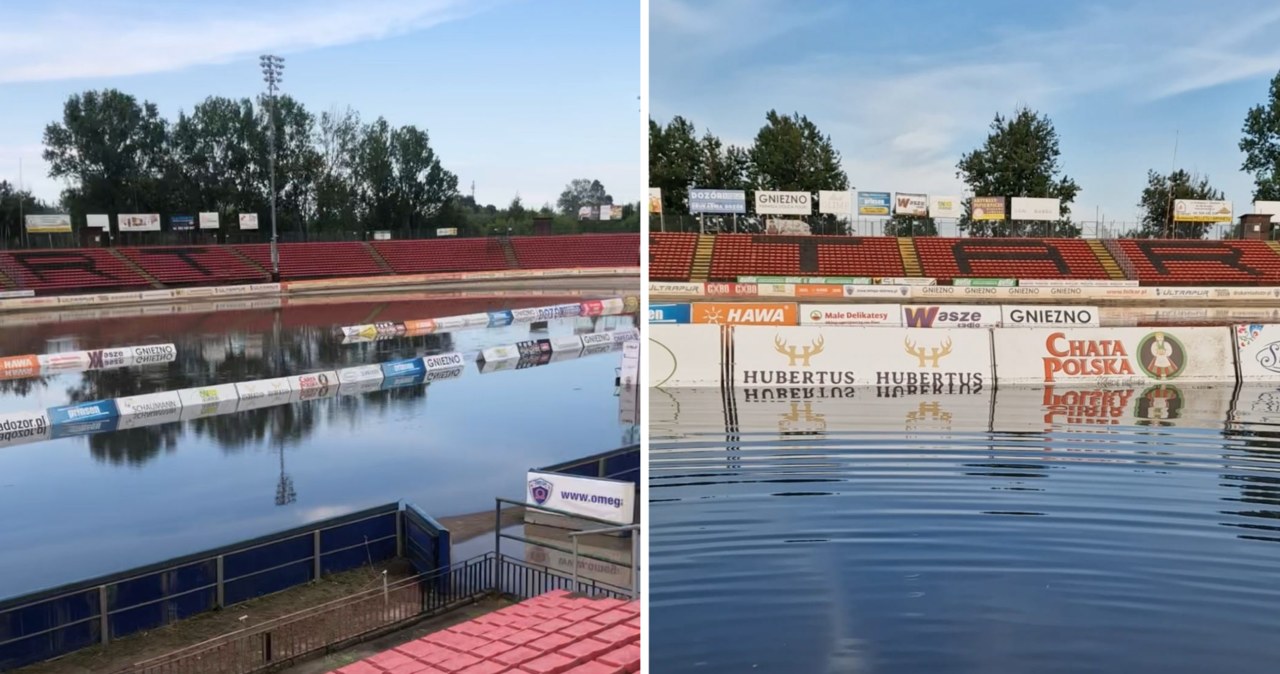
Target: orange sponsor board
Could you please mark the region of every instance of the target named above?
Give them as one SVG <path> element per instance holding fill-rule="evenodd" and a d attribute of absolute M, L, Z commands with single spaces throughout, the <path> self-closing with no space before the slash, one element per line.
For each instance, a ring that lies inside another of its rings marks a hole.
<path fill-rule="evenodd" d="M 0 357 L 0 380 L 5 380 L 36 377 L 40 372 L 40 365 L 36 355 L 24 355 L 20 356 Z"/>
<path fill-rule="evenodd" d="M 422 335 L 434 333 L 437 327 L 434 319 L 424 319 L 420 320 L 408 320 L 404 321 L 406 335 Z"/>
<path fill-rule="evenodd" d="M 843 298 L 844 294 L 842 285 L 816 285 L 802 284 L 795 286 L 795 296 L 802 298 Z"/>
<path fill-rule="evenodd" d="M 691 322 L 706 324 L 768 325 L 778 325 L 793 326 L 798 324 L 797 303 L 734 303 L 695 303 L 691 305 L 692 311 Z"/>

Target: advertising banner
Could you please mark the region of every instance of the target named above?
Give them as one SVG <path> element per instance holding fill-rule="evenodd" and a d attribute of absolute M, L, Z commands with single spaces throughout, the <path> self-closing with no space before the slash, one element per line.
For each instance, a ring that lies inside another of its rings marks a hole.
<path fill-rule="evenodd" d="M 958 196 L 931 196 L 929 199 L 929 216 L 934 218 L 945 219 L 958 219 L 962 217 L 963 211 L 962 202 Z"/>
<path fill-rule="evenodd" d="M 196 227 L 195 216 L 185 215 L 174 215 L 170 217 L 170 229 L 173 231 L 194 231 Z"/>
<path fill-rule="evenodd" d="M 649 387 L 667 387 L 716 386 L 721 385 L 724 354 L 721 337 L 721 327 L 713 325 L 651 325 L 648 330 L 649 375 L 648 382 Z"/>
<path fill-rule="evenodd" d="M 937 285 L 937 279 L 924 277 L 889 277 L 880 279 L 881 284 L 886 285 L 929 286 L 933 286 Z"/>
<path fill-rule="evenodd" d="M 1268 214 L 1272 216 L 1269 222 L 1276 223 L 1280 223 L 1280 201 L 1255 201 L 1253 204 L 1253 212 L 1256 214 Z"/>
<path fill-rule="evenodd" d="M 713 214 L 746 214 L 746 193 L 742 190 L 725 190 L 695 188 L 689 190 L 688 201 L 689 213 L 694 214 L 702 213 Z"/>
<path fill-rule="evenodd" d="M 625 303 L 623 299 L 619 298 L 608 298 L 600 301 L 602 315 L 608 316 L 613 315 L 618 315 L 623 313 L 625 309 Z"/>
<path fill-rule="evenodd" d="M 739 324 L 793 326 L 797 324 L 797 305 L 793 303 L 774 302 L 770 303 L 754 303 L 735 302 L 731 303 L 692 303 L 691 308 L 691 323 L 697 323 L 726 325 Z"/>
<path fill-rule="evenodd" d="M 813 206 L 811 193 L 805 192 L 793 192 L 756 190 L 754 194 L 755 202 L 755 213 L 760 214 L 793 215 L 811 215 Z"/>
<path fill-rule="evenodd" d="M 662 204 L 661 189 L 650 187 L 648 193 L 649 213 L 654 214 L 662 214 Z"/>
<path fill-rule="evenodd" d="M 35 377 L 40 374 L 41 366 L 39 359 L 36 355 L 21 355 L 0 357 L 0 381 Z"/>
<path fill-rule="evenodd" d="M 993 331 L 995 350 L 1000 356 L 998 374 L 1001 383 L 1052 384 L 1060 385 L 1081 384 L 1119 385 L 1170 382 L 1212 383 L 1235 380 L 1235 348 L 1230 327 L 1169 327 L 1161 328 L 1111 327 L 1050 329 L 1046 328 L 1004 329 Z"/>
<path fill-rule="evenodd" d="M 637 385 L 639 381 L 640 343 L 638 340 L 630 340 L 623 343 L 623 354 L 619 377 L 623 386 L 630 387 Z"/>
<path fill-rule="evenodd" d="M 574 476 L 558 473 L 529 471 L 527 477 L 527 495 L 526 504 L 532 506 L 543 506 L 624 525 L 634 523 L 635 509 L 633 503 L 636 493 L 636 487 L 630 482 Z"/>
<path fill-rule="evenodd" d="M 198 214 L 199 222 L 199 229 L 204 230 L 216 230 L 220 228 L 220 214 L 217 212 L 202 212 Z"/>
<path fill-rule="evenodd" d="M 89 421 L 56 424 L 51 425 L 51 437 L 55 439 L 109 432 L 116 430 L 119 419 L 118 415 L 107 418 L 103 418 Z"/>
<path fill-rule="evenodd" d="M 995 432 L 1045 432 L 1067 426 L 1075 432 L 1111 432 L 1112 426 L 1163 427 L 1221 427 L 1230 409 L 1234 385 L 1193 385 L 1163 383 L 1134 386 L 1073 386 L 1051 385 L 1025 386 L 1000 386 L 996 393 L 996 404 L 993 411 L 992 427 Z M 1111 460 L 1108 449 L 1098 451 L 1100 461 Z M 1071 451 L 1083 453 L 1086 449 L 1073 447 Z"/>
<path fill-rule="evenodd" d="M 945 440 L 948 433 L 984 433 L 988 431 L 994 387 L 984 386 L 982 390 L 950 393 L 902 393 L 897 386 L 849 387 L 735 387 L 731 393 L 737 405 L 737 428 L 754 436 L 775 435 L 790 442 L 801 441 L 804 436 L 820 438 L 829 432 L 835 434 L 853 427 L 861 431 L 902 434 L 904 439 Z"/>
<path fill-rule="evenodd" d="M 1232 201 L 1175 199 L 1174 204 L 1174 220 L 1180 222 L 1200 222 L 1204 223 L 1223 222 L 1231 222 L 1233 218 Z"/>
<path fill-rule="evenodd" d="M 657 282 L 651 282 L 649 285 L 649 295 L 664 296 L 698 297 L 704 295 L 705 287 L 703 283 L 658 282 Z"/>
<path fill-rule="evenodd" d="M 381 381 L 384 377 L 382 369 L 379 365 L 373 364 L 357 366 L 340 369 L 336 372 L 339 385 L 354 383 L 373 381 Z"/>
<path fill-rule="evenodd" d="M 177 391 L 162 392 L 115 399 L 120 418 L 118 429 L 124 429 L 163 424 L 180 420 L 183 406 Z"/>
<path fill-rule="evenodd" d="M 388 390 L 422 385 L 425 381 L 426 373 L 422 372 L 417 374 L 409 374 L 398 376 L 387 377 L 383 379 L 380 385 L 380 390 Z"/>
<path fill-rule="evenodd" d="M 493 347 L 484 349 L 481 354 L 482 360 L 487 363 L 507 361 L 520 359 L 520 352 L 516 345 L 504 345 L 506 346 Z"/>
<path fill-rule="evenodd" d="M 597 332 L 580 335 L 584 348 L 590 347 L 607 346 L 612 346 L 615 341 L 613 335 L 607 332 Z"/>
<path fill-rule="evenodd" d="M 895 214 L 916 217 L 924 217 L 928 215 L 928 196 L 924 194 L 908 193 L 895 193 L 894 201 L 895 207 Z"/>
<path fill-rule="evenodd" d="M 613 343 L 623 343 L 639 340 L 639 330 L 636 328 L 624 328 L 605 333 L 611 335 Z"/>
<path fill-rule="evenodd" d="M 338 376 L 336 371 L 321 372 L 298 375 L 288 377 L 291 391 L 297 392 L 304 391 L 311 391 L 319 389 L 328 389 L 335 388 L 338 384 Z"/>
<path fill-rule="evenodd" d="M 705 284 L 705 296 L 710 297 L 754 297 L 758 295 L 758 285 L 747 283 L 709 282 Z"/>
<path fill-rule="evenodd" d="M 88 214 L 86 217 L 86 225 L 89 228 L 104 229 L 109 229 L 109 216 L 106 214 Z"/>
<path fill-rule="evenodd" d="M 734 384 L 744 386 L 793 386 L 842 387 L 862 385 L 884 387 L 886 395 L 978 393 L 990 387 L 993 369 L 990 332 L 985 330 L 892 328 L 888 327 L 828 327 L 806 326 L 783 328 L 739 325 L 732 330 L 734 353 Z"/>
<path fill-rule="evenodd" d="M 119 214 L 117 217 L 117 224 L 119 232 L 124 232 L 161 231 L 161 222 L 160 215 L 155 213 L 149 214 Z"/>
<path fill-rule="evenodd" d="M 819 213 L 843 216 L 850 216 L 853 212 L 853 196 L 851 191 L 845 190 L 838 190 L 830 191 L 824 190 L 818 192 L 818 207 Z"/>
<path fill-rule="evenodd" d="M 572 352 L 576 354 L 582 350 L 584 346 L 582 338 L 580 335 L 551 336 L 550 343 L 553 353 L 562 352 Z"/>
<path fill-rule="evenodd" d="M 292 391 L 288 377 L 277 378 L 240 382 L 235 384 L 237 394 L 242 401 L 268 397 L 276 397 L 283 396 L 286 400 Z"/>
<path fill-rule="evenodd" d="M 385 362 L 380 365 L 385 378 L 407 376 L 416 376 L 425 373 L 425 366 L 421 358 L 409 359 Z"/>
<path fill-rule="evenodd" d="M 69 214 L 48 214 L 46 215 L 25 215 L 24 219 L 27 232 L 36 234 L 69 233 L 73 231 Z"/>
<path fill-rule="evenodd" d="M 869 277 L 839 277 L 817 276 L 810 277 L 792 276 L 741 276 L 736 279 L 741 284 L 798 284 L 821 285 L 827 284 L 838 285 L 850 284 L 861 285 L 872 285 L 873 279 Z"/>
<path fill-rule="evenodd" d="M 512 311 L 508 310 L 501 310 L 499 311 L 492 311 L 488 312 L 488 327 L 502 327 L 511 325 L 514 320 Z"/>
<path fill-rule="evenodd" d="M 190 407 L 238 401 L 239 397 L 235 384 L 224 384 L 213 386 L 188 388 L 177 391 L 182 406 Z"/>
<path fill-rule="evenodd" d="M 1001 323 L 1000 306 L 986 305 L 905 305 L 902 308 L 902 325 L 911 328 L 982 328 L 999 327 Z"/>
<path fill-rule="evenodd" d="M 434 371 L 449 370 L 465 366 L 466 361 L 463 355 L 458 352 L 450 352 L 446 353 L 425 356 L 421 360 L 426 371 Z"/>
<path fill-rule="evenodd" d="M 70 405 L 51 407 L 48 411 L 48 417 L 52 425 L 93 422 L 110 419 L 115 419 L 119 414 L 114 400 L 101 400 Z"/>
<path fill-rule="evenodd" d="M 598 208 L 595 206 L 589 205 L 579 206 L 578 213 L 578 220 L 583 221 L 591 220 L 596 218 L 598 214 Z"/>
<path fill-rule="evenodd" d="M 62 372 L 75 372 L 89 369 L 89 357 L 87 352 L 81 351 L 71 351 L 54 354 L 43 354 L 38 356 L 42 374 L 50 374 Z"/>
<path fill-rule="evenodd" d="M 757 284 L 757 297 L 780 298 L 792 298 L 796 296 L 795 284 Z"/>
<path fill-rule="evenodd" d="M 1101 322 L 1098 307 L 1082 306 L 1037 305 L 1005 305 L 1000 308 L 1003 327 L 1099 327 Z"/>
<path fill-rule="evenodd" d="M 812 234 L 812 230 L 809 224 L 801 220 L 792 219 L 768 218 L 766 222 L 764 233 L 770 235 L 789 235 L 806 236 Z"/>
<path fill-rule="evenodd" d="M 430 383 L 434 382 L 460 378 L 464 371 L 464 366 L 459 366 L 445 369 L 433 370 L 429 370 L 424 374 L 423 383 Z"/>
<path fill-rule="evenodd" d="M 973 197 L 972 202 L 971 218 L 976 221 L 984 221 L 988 220 L 997 221 L 1005 220 L 1005 197 Z"/>
<path fill-rule="evenodd" d="M 130 347 L 130 365 L 143 365 L 173 362 L 176 358 L 176 346 L 172 344 L 156 344 Z"/>
<path fill-rule="evenodd" d="M 661 323 L 668 324 L 683 324 L 691 322 L 691 305 L 687 303 L 679 304 L 650 304 L 648 310 L 648 323 L 653 324 Z"/>
<path fill-rule="evenodd" d="M 1011 207 L 1010 219 L 1015 220 L 1048 221 L 1058 221 L 1061 217 L 1060 202 L 1059 198 L 1042 198 L 1012 197 L 1011 202 Z"/>
<path fill-rule="evenodd" d="M 242 213 L 238 215 L 239 230 L 259 230 L 259 221 L 257 213 Z"/>
<path fill-rule="evenodd" d="M 857 198 L 858 202 L 858 215 L 865 216 L 888 216 L 891 214 L 892 202 L 891 196 L 889 192 L 858 192 Z"/>
<path fill-rule="evenodd" d="M 896 304 L 801 304 L 799 308 L 799 321 L 801 325 L 863 325 L 900 326 L 902 317 L 901 306 Z"/>
<path fill-rule="evenodd" d="M 1280 325 L 1270 324 L 1248 324 L 1233 326 L 1238 354 L 1239 374 L 1241 382 L 1280 382 Z"/>
<path fill-rule="evenodd" d="M 843 298 L 845 295 L 842 287 L 830 285 L 819 285 L 802 284 L 794 286 L 795 296 L 799 298 L 823 298 L 834 299 Z"/>
<path fill-rule="evenodd" d="M 24 412 L 0 414 L 0 447 L 6 447 L 49 439 L 50 435 L 50 425 L 48 415 L 43 411 Z"/>

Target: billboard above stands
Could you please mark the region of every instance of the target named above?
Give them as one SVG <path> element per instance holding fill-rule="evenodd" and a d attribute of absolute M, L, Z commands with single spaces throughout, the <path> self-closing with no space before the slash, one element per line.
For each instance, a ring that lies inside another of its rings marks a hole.
<path fill-rule="evenodd" d="M 825 214 L 848 216 L 853 213 L 853 197 L 851 192 L 847 190 L 836 190 L 830 191 L 824 190 L 818 192 L 818 213 Z"/>
<path fill-rule="evenodd" d="M 957 278 L 952 281 L 952 286 L 963 287 L 1014 287 L 1019 285 L 1020 281 L 1016 279 L 980 278 Z"/>
<path fill-rule="evenodd" d="M 1098 307 L 1080 306 L 1037 305 L 1005 305 L 1000 307 L 1002 315 L 1002 323 L 1004 327 L 1099 327 L 1101 322 Z"/>
<path fill-rule="evenodd" d="M 32 442 L 42 441 L 50 438 L 50 423 L 47 414 L 43 411 L 24 412 L 0 414 L 0 447 L 5 447 Z"/>
<path fill-rule="evenodd" d="M 889 192 L 858 192 L 857 196 L 858 208 L 857 215 L 864 216 L 891 216 L 892 200 Z"/>
<path fill-rule="evenodd" d="M 1002 324 L 1000 306 L 987 305 L 905 305 L 901 307 L 902 313 L 901 325 L 911 328 L 985 328 L 998 327 Z"/>
<path fill-rule="evenodd" d="M 812 195 L 807 192 L 791 192 L 755 190 L 754 195 L 754 212 L 758 214 L 791 215 L 811 215 L 813 211 Z"/>
<path fill-rule="evenodd" d="M 171 231 L 191 231 L 195 230 L 196 226 L 195 216 L 187 215 L 172 215 L 170 218 L 170 227 Z"/>
<path fill-rule="evenodd" d="M 998 377 L 1001 383 L 1072 385 L 1076 384 L 1120 384 L 1174 382 L 1210 383 L 1235 380 L 1235 350 L 1231 329 L 1223 327 L 1184 327 L 1148 328 L 1117 327 L 1113 328 L 1046 328 L 1002 329 L 993 331 L 995 350 L 999 355 Z"/>
<path fill-rule="evenodd" d="M 1202 223 L 1229 222 L 1233 220 L 1232 202 L 1220 200 L 1197 200 L 1175 199 L 1174 204 L 1174 220 L 1180 222 L 1198 222 Z"/>
<path fill-rule="evenodd" d="M 1012 197 L 1011 202 L 1010 218 L 1013 220 L 1056 221 L 1061 218 L 1060 202 L 1059 198 L 1044 198 Z"/>
<path fill-rule="evenodd" d="M 798 276 L 741 276 L 736 279 L 740 284 L 813 284 L 818 285 L 825 284 L 842 285 L 847 284 L 870 285 L 874 279 L 867 277 L 841 277 L 819 276 L 806 277 Z"/>
<path fill-rule="evenodd" d="M 721 337 L 721 327 L 712 325 L 651 325 L 648 329 L 648 386 L 653 387 L 666 387 L 719 386 L 722 382 L 724 353 Z"/>
<path fill-rule="evenodd" d="M 927 195 L 914 193 L 895 193 L 894 198 L 895 214 L 914 217 L 924 217 L 928 215 L 928 208 L 929 204 Z"/>
<path fill-rule="evenodd" d="M 696 297 L 704 295 L 704 284 L 700 283 L 672 282 L 649 282 L 649 292 L 651 295 Z"/>
<path fill-rule="evenodd" d="M 742 190 L 727 190 L 707 189 L 694 187 L 689 189 L 688 198 L 689 212 L 693 214 L 705 213 L 710 214 L 746 214 L 746 193 Z"/>
<path fill-rule="evenodd" d="M 243 213 L 238 216 L 239 229 L 244 230 L 255 230 L 259 229 L 259 222 L 257 214 L 247 214 Z"/>
<path fill-rule="evenodd" d="M 105 214 L 88 214 L 86 217 L 86 225 L 89 228 L 104 229 L 109 229 L 109 215 Z"/>
<path fill-rule="evenodd" d="M 901 306 L 897 304 L 800 304 L 798 312 L 800 325 L 875 325 L 896 327 L 901 325 Z"/>
<path fill-rule="evenodd" d="M 117 227 L 120 232 L 156 232 L 161 231 L 161 222 L 160 215 L 155 213 L 148 214 L 119 214 L 117 217 Z"/>
<path fill-rule="evenodd" d="M 973 197 L 972 202 L 971 215 L 973 220 L 978 221 L 984 221 L 989 220 L 1000 221 L 1005 220 L 1005 197 Z"/>
<path fill-rule="evenodd" d="M 559 473 L 529 471 L 527 477 L 527 492 L 526 505 L 540 506 L 625 525 L 634 523 L 636 489 L 632 482 L 575 476 Z"/>
<path fill-rule="evenodd" d="M 797 324 L 797 305 L 793 303 L 774 302 L 770 303 L 762 302 L 734 302 L 730 303 L 692 303 L 691 308 L 691 323 L 729 325 L 741 324 L 792 326 Z"/>
<path fill-rule="evenodd" d="M 1280 223 L 1280 201 L 1255 201 L 1253 204 L 1253 212 L 1256 214 L 1268 214 L 1272 216 L 1270 221 L 1273 223 Z"/>
<path fill-rule="evenodd" d="M 458 236 L 458 229 L 455 227 L 450 227 L 448 228 L 436 228 L 436 236 L 439 237 Z"/>
<path fill-rule="evenodd" d="M 652 214 L 662 214 L 662 203 L 661 188 L 650 187 L 648 193 L 648 201 L 649 205 L 648 212 Z"/>
<path fill-rule="evenodd" d="M 791 219 L 769 218 L 766 222 L 764 234 L 771 235 L 793 235 L 804 236 L 811 235 L 812 231 L 810 225 L 804 221 Z"/>
<path fill-rule="evenodd" d="M 204 230 L 216 230 L 220 228 L 220 214 L 217 212 L 202 212 L 198 214 L 199 229 Z"/>
<path fill-rule="evenodd" d="M 737 406 L 736 427 L 747 434 L 776 434 L 790 441 L 798 441 L 804 436 L 819 437 L 851 428 L 861 431 L 903 433 L 906 439 L 918 439 L 924 442 L 945 440 L 948 433 L 984 433 L 988 431 L 994 387 L 985 387 L 981 390 L 955 393 L 906 393 L 898 386 L 876 386 L 872 387 L 735 387 L 731 392 Z"/>
<path fill-rule="evenodd" d="M 72 232 L 70 214 L 44 214 L 42 215 L 25 215 L 24 220 L 27 233 L 38 234 L 67 233 Z"/>
<path fill-rule="evenodd" d="M 1119 386 L 1111 385 L 1078 386 L 1046 385 L 1026 386 L 1002 385 L 997 389 L 992 421 L 992 431 L 1012 433 L 1041 433 L 1070 425 L 1074 432 L 1111 432 L 1112 426 L 1189 427 L 1220 427 L 1230 408 L 1234 384 L 1188 386 L 1170 383 Z M 1032 451 L 1043 451 L 1039 446 Z"/>
<path fill-rule="evenodd" d="M 657 323 L 678 324 L 683 324 L 691 322 L 691 305 L 687 303 L 679 304 L 650 304 L 648 310 L 648 323 L 653 324 Z"/>
<path fill-rule="evenodd" d="M 786 328 L 739 326 L 732 330 L 734 358 L 734 384 L 744 386 L 885 386 L 899 393 L 918 394 L 977 393 L 990 386 L 992 374 L 991 332 L 984 330 L 937 330 L 883 327 L 824 327 L 806 326 Z"/>
<path fill-rule="evenodd" d="M 957 219 L 961 218 L 963 213 L 962 202 L 958 196 L 931 196 L 929 199 L 929 216 L 936 219 Z"/>

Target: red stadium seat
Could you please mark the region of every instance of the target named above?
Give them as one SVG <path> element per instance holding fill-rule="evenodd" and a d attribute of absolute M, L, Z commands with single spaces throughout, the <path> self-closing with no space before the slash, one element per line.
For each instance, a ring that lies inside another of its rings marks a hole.
<path fill-rule="evenodd" d="M 362 242 L 354 242 L 289 243 L 279 244 L 280 275 L 282 279 L 297 279 L 331 277 L 381 275 L 385 272 Z M 270 244 L 245 244 L 234 246 L 237 250 L 268 271 L 271 267 Z"/>
<path fill-rule="evenodd" d="M 1280 254 L 1266 242 L 1251 240 L 1213 241 L 1165 239 L 1119 240 L 1118 245 L 1140 282 L 1145 285 L 1269 285 L 1280 284 Z"/>
<path fill-rule="evenodd" d="M 570 268 L 577 267 L 640 267 L 639 238 L 638 234 L 587 234 L 583 235 L 512 237 L 510 240 L 520 267 L 524 269 Z"/>
<path fill-rule="evenodd" d="M 123 248 L 117 249 L 150 275 L 166 285 L 192 284 L 247 283 L 269 280 L 269 273 L 248 263 L 223 246 L 160 246 Z"/>
<path fill-rule="evenodd" d="M 904 275 L 904 264 L 895 237 L 784 236 L 737 234 L 717 234 L 715 241 L 709 277 L 710 281 L 734 281 L 738 276 L 761 275 L 806 275 L 878 277 L 900 277 Z"/>
<path fill-rule="evenodd" d="M 918 237 L 913 240 L 919 256 L 923 276 L 935 278 L 944 283 L 960 278 L 1073 279 L 1107 279 L 1111 277 L 1087 241 L 1080 239 L 1012 239 Z"/>
<path fill-rule="evenodd" d="M 651 233 L 649 239 L 649 278 L 653 280 L 666 281 L 688 281 L 692 272 L 693 260 L 699 236 L 695 233 Z"/>
<path fill-rule="evenodd" d="M 18 287 L 44 293 L 120 288 L 148 287 L 151 283 L 106 249 L 78 249 L 50 250 L 10 251 L 0 252 L 0 266 Z"/>
<path fill-rule="evenodd" d="M 427 240 L 378 241 L 372 244 L 377 251 L 396 272 L 400 274 L 487 271 L 503 270 L 509 267 L 499 240 L 495 238 L 460 238 L 456 239 L 438 238 Z"/>

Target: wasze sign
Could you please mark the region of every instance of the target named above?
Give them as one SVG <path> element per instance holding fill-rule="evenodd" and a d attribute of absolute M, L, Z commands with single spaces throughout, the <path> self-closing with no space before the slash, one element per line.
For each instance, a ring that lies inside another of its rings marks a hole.
<path fill-rule="evenodd" d="M 735 362 L 733 383 L 744 386 L 843 386 L 866 385 L 891 388 L 892 395 L 913 394 L 978 393 L 991 384 L 992 369 L 990 332 L 985 330 L 940 330 L 876 327 L 792 327 L 740 326 L 733 329 Z"/>
<path fill-rule="evenodd" d="M 902 305 L 902 325 L 906 327 L 929 328 L 975 328 L 998 327 L 1001 323 L 1000 308 L 994 305 Z"/>
<path fill-rule="evenodd" d="M 1155 328 L 1039 328 L 994 330 L 994 349 L 1000 356 L 998 371 L 999 381 L 1008 383 L 1107 384 L 1157 382 L 1211 382 L 1235 380 L 1234 353 L 1230 329 L 1225 327 Z"/>

